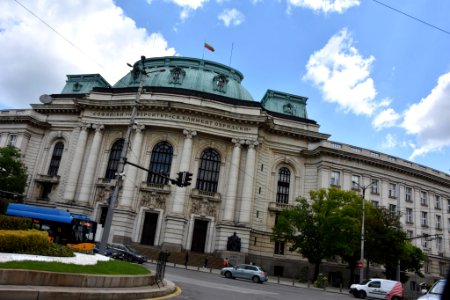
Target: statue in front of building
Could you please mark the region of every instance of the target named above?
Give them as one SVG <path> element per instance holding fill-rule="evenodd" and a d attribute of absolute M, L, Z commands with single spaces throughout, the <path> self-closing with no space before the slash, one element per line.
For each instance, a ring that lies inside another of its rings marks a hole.
<path fill-rule="evenodd" d="M 230 251 L 240 252 L 241 246 L 241 240 L 236 234 L 236 232 L 234 232 L 234 234 L 228 238 L 227 246 L 227 250 Z"/>

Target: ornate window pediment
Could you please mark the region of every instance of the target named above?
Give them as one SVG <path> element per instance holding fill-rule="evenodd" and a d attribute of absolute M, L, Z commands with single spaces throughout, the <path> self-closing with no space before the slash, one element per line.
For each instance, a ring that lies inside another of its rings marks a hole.
<path fill-rule="evenodd" d="M 182 68 L 178 67 L 175 67 L 170 70 L 170 76 L 169 83 L 181 85 L 182 84 L 185 77 L 186 73 Z"/>
<path fill-rule="evenodd" d="M 225 75 L 221 74 L 217 75 L 213 78 L 213 89 L 220 92 L 225 93 L 226 91 L 228 81 L 229 81 Z"/>
<path fill-rule="evenodd" d="M 73 86 L 73 92 L 79 92 L 83 86 L 83 85 L 78 82 L 75 82 Z"/>

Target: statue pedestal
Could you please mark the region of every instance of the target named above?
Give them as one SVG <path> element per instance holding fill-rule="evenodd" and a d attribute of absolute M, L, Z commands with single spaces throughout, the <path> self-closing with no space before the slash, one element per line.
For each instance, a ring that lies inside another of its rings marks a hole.
<path fill-rule="evenodd" d="M 221 251 L 221 257 L 225 259 L 226 258 L 228 258 L 229 264 L 229 266 L 236 266 L 236 265 L 245 263 L 245 260 L 246 254 L 241 252 L 231 251 Z"/>

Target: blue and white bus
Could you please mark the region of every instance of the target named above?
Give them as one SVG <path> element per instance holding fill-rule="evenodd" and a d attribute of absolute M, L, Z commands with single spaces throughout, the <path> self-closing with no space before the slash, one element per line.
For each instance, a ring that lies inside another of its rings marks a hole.
<path fill-rule="evenodd" d="M 95 235 L 97 224 L 96 222 L 91 220 L 87 215 L 81 214 L 76 214 L 60 209 L 41 207 L 16 203 L 10 203 L 6 211 L 6 215 L 28 218 L 32 219 L 33 224 L 33 228 L 47 231 L 51 240 L 56 243 L 80 250 L 89 251 L 93 250 L 95 243 Z"/>

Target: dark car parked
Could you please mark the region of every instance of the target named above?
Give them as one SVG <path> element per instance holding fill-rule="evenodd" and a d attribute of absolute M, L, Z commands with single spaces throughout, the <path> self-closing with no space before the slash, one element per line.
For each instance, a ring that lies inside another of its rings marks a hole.
<path fill-rule="evenodd" d="M 145 262 L 147 262 L 147 257 L 138 253 L 138 252 L 129 246 L 122 244 L 118 244 L 114 243 L 109 245 L 111 249 L 113 258 L 119 259 L 131 262 L 135 262 L 141 264 Z"/>
<path fill-rule="evenodd" d="M 113 258 L 127 261 L 131 262 L 135 262 L 141 264 L 147 261 L 147 257 L 138 253 L 138 252 L 129 246 L 123 244 L 119 244 L 115 243 L 113 244 L 108 244 L 106 248 L 106 252 L 105 255 Z M 100 247 L 99 243 L 97 243 L 94 249 L 94 253 L 99 253 L 99 249 Z"/>

